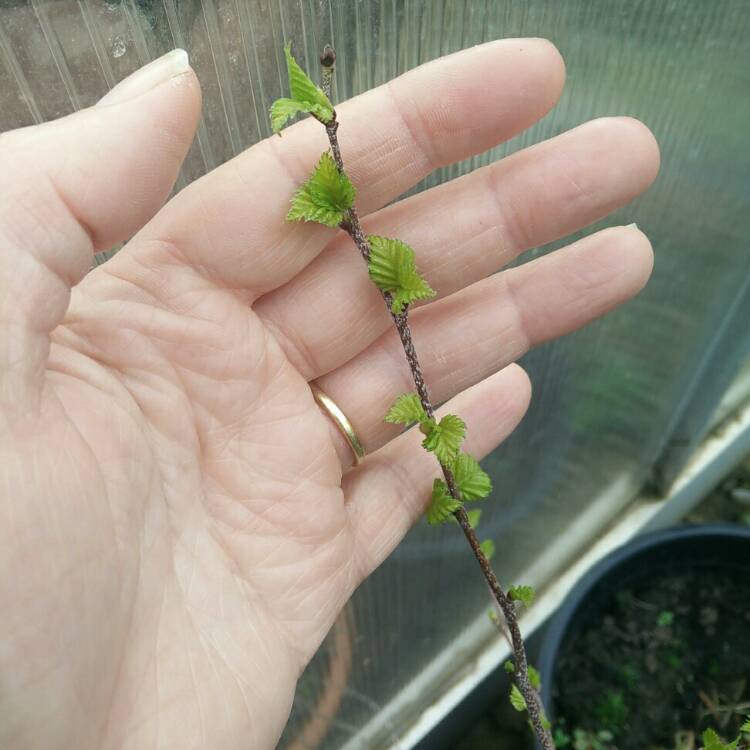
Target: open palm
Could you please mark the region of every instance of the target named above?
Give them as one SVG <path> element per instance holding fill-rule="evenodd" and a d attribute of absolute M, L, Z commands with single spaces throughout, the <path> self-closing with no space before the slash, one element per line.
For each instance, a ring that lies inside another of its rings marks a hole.
<path fill-rule="evenodd" d="M 348 237 L 333 229 L 284 222 L 289 199 L 327 146 L 322 127 L 307 120 L 254 147 L 185 189 L 160 209 L 191 141 L 200 109 L 199 83 L 177 53 L 119 86 L 97 106 L 54 123 L 9 133 L 0 138 L 0 405 L 0 746 L 10 748 L 272 748 L 282 732 L 298 677 L 355 587 L 388 555 L 423 509 L 437 466 L 411 431 L 399 436 L 381 418 L 396 396 L 412 387 L 389 317 Z M 529 399 L 528 379 L 514 362 L 529 346 L 574 329 L 625 300 L 643 286 L 652 268 L 649 242 L 636 228 L 608 228 L 542 259 L 493 275 L 521 252 L 585 226 L 644 191 L 658 170 L 658 151 L 646 127 L 624 117 L 595 121 L 450 183 L 382 208 L 435 168 L 485 150 L 532 124 L 556 102 L 565 76 L 561 59 L 550 43 L 506 39 L 431 63 L 338 108 L 342 151 L 368 231 L 402 237 L 416 249 L 419 267 L 439 297 L 412 312 L 414 336 L 434 398 L 469 423 L 467 449 L 479 458 L 495 447 L 519 422 Z M 313 380 L 339 404 L 358 430 L 369 457 L 354 469 L 348 446 L 314 402 L 308 383 Z M 92 254 L 138 232 L 116 257 L 84 277 Z"/>

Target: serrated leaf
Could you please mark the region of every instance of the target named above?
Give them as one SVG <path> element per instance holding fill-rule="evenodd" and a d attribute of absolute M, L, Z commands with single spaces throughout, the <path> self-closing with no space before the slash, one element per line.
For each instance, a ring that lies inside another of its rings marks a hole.
<path fill-rule="evenodd" d="M 385 422 L 399 424 L 409 425 L 416 422 L 421 422 L 427 419 L 427 415 L 417 394 L 411 393 L 400 395 L 387 414 L 385 418 Z"/>
<path fill-rule="evenodd" d="M 494 556 L 495 552 L 495 545 L 492 539 L 488 539 L 481 542 L 480 547 L 481 551 L 484 553 L 485 557 L 489 560 Z"/>
<path fill-rule="evenodd" d="M 284 47 L 287 65 L 291 98 L 299 103 L 309 106 L 308 111 L 313 111 L 323 122 L 329 122 L 333 116 L 333 106 L 326 95 L 307 75 L 298 64 L 291 53 L 291 42 Z"/>
<path fill-rule="evenodd" d="M 459 453 L 451 467 L 456 484 L 464 501 L 478 500 L 487 497 L 492 490 L 492 484 L 489 476 L 481 468 L 478 462 L 471 455 L 464 453 Z"/>
<path fill-rule="evenodd" d="M 339 171 L 329 152 L 324 152 L 310 178 L 299 188 L 292 201 L 292 205 L 286 217 L 289 221 L 298 220 L 313 221 L 334 227 L 339 225 L 353 203 L 356 191 L 348 177 Z"/>
<path fill-rule="evenodd" d="M 426 423 L 427 433 L 422 445 L 427 450 L 433 452 L 441 463 L 450 466 L 455 459 L 466 432 L 466 424 L 456 415 L 447 414 L 437 423 Z"/>
<path fill-rule="evenodd" d="M 702 733 L 702 741 L 704 745 L 704 750 L 722 750 L 720 739 L 714 730 L 708 729 Z"/>
<path fill-rule="evenodd" d="M 273 102 L 270 110 L 271 124 L 273 133 L 278 133 L 290 118 L 299 112 L 309 112 L 309 106 L 305 104 L 292 99 L 285 98 L 281 98 Z"/>
<path fill-rule="evenodd" d="M 356 190 L 346 174 L 339 171 L 333 158 L 330 153 L 324 151 L 309 182 L 311 195 L 315 201 L 330 208 L 344 212 L 352 207 L 356 194 Z"/>
<path fill-rule="evenodd" d="M 467 512 L 467 515 L 470 526 L 475 530 L 478 526 L 482 513 L 481 509 L 475 509 Z"/>
<path fill-rule="evenodd" d="M 534 600 L 535 596 L 535 590 L 530 586 L 524 586 L 521 585 L 517 586 L 513 586 L 509 588 L 508 593 L 509 597 L 514 601 L 521 602 L 525 607 L 530 607 Z"/>
<path fill-rule="evenodd" d="M 333 118 L 333 107 L 330 101 L 323 91 L 313 83 L 296 62 L 291 53 L 291 45 L 287 44 L 285 48 L 291 97 L 278 99 L 272 104 L 270 112 L 273 132 L 277 134 L 286 123 L 288 119 L 299 112 L 311 113 L 319 119 L 327 123 Z"/>
<path fill-rule="evenodd" d="M 527 707 L 526 702 L 518 687 L 514 683 L 511 688 L 510 695 L 510 702 L 512 706 L 516 711 L 521 712 L 525 711 Z"/>
<path fill-rule="evenodd" d="M 747 719 L 744 724 L 740 728 L 742 732 L 750 732 L 750 716 L 748 716 Z"/>
<path fill-rule="evenodd" d="M 528 676 L 530 684 L 538 691 L 541 686 L 541 678 L 540 674 L 537 669 L 530 665 L 527 665 Z"/>
<path fill-rule="evenodd" d="M 401 314 L 405 305 L 416 300 L 433 297 L 435 293 L 416 270 L 415 255 L 413 249 L 400 240 L 373 235 L 367 235 L 370 251 L 368 267 L 370 277 L 380 290 L 392 294 L 392 303 L 391 308 L 394 314 Z"/>
<path fill-rule="evenodd" d="M 431 503 L 426 512 L 427 521 L 432 525 L 436 525 L 444 522 L 450 519 L 453 513 L 461 507 L 461 503 L 453 498 L 450 494 L 447 486 L 443 480 L 435 478 L 433 486 Z"/>
<path fill-rule="evenodd" d="M 297 221 L 301 220 L 319 223 L 332 227 L 338 226 L 344 218 L 342 212 L 318 205 L 314 201 L 307 190 L 303 187 L 298 190 L 297 194 L 293 198 L 292 205 L 286 217 L 287 221 Z"/>
<path fill-rule="evenodd" d="M 712 729 L 706 729 L 702 735 L 702 739 L 704 746 L 704 750 L 736 750 L 737 746 L 739 742 L 739 738 L 733 742 L 729 743 L 723 743 L 717 733 Z"/>
<path fill-rule="evenodd" d="M 319 115 L 322 110 L 319 105 L 300 102 L 292 99 L 282 98 L 275 101 L 272 105 L 270 111 L 272 129 L 274 133 L 279 133 L 289 118 L 300 112 L 309 113 Z"/>

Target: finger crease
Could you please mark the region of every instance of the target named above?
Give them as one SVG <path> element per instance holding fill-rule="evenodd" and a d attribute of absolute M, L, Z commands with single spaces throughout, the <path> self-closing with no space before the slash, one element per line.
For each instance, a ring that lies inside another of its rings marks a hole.
<path fill-rule="evenodd" d="M 519 298 L 520 298 L 516 284 L 513 280 L 514 275 L 513 271 L 506 271 L 500 275 L 500 280 L 504 288 L 506 295 L 508 304 L 516 320 L 516 327 L 520 337 L 522 346 L 524 351 L 528 350 L 530 346 L 531 338 Z"/>
<path fill-rule="evenodd" d="M 499 174 L 503 161 L 486 167 L 486 179 L 488 190 L 495 205 L 496 215 L 496 223 L 499 228 L 508 252 L 508 257 L 514 257 L 524 250 L 528 245 L 527 233 L 524 228 L 522 223 L 512 209 L 512 204 L 502 199 L 503 192 L 500 186 Z"/>
<path fill-rule="evenodd" d="M 288 157 L 288 151 L 281 150 L 277 144 L 277 136 L 271 136 L 263 142 L 274 159 L 279 165 L 291 184 L 296 189 L 307 177 L 308 167 L 298 161 L 297 165 L 297 169 L 293 168 Z"/>
<path fill-rule="evenodd" d="M 73 209 L 67 198 L 57 185 L 54 180 L 48 178 L 48 183 L 52 190 L 54 195 L 68 214 L 79 227 L 85 235 L 88 246 L 88 252 L 93 255 L 97 247 L 95 233 L 92 229 Z"/>
<path fill-rule="evenodd" d="M 306 344 L 303 336 L 295 335 L 290 335 L 286 332 L 282 331 L 270 317 L 258 312 L 258 316 L 264 326 L 284 352 L 288 360 L 294 364 L 304 377 L 308 380 L 321 374 L 315 353 Z"/>
<path fill-rule="evenodd" d="M 385 89 L 392 101 L 396 113 L 402 124 L 404 130 L 416 148 L 423 161 L 426 163 L 427 168 L 425 171 L 429 172 L 437 168 L 442 164 L 442 160 L 437 157 L 437 153 L 428 149 L 426 144 L 431 141 L 423 136 L 427 129 L 422 121 L 422 116 L 419 108 L 415 108 L 415 117 L 421 121 L 421 133 L 418 133 L 417 129 L 406 114 L 393 86 L 393 82 L 389 82 L 385 84 Z"/>

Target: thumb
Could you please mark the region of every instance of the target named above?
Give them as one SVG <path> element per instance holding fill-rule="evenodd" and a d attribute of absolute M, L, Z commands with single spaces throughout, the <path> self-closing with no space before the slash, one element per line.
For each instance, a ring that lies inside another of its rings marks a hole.
<path fill-rule="evenodd" d="M 94 107 L 43 125 L 12 131 L 0 136 L 0 408 L 8 413 L 33 407 L 40 393 L 49 350 L 49 332 L 61 322 L 69 303 L 71 289 L 90 268 L 93 253 L 107 248 L 135 233 L 161 206 L 169 194 L 194 134 L 200 112 L 200 88 L 183 50 L 175 50 L 144 67 L 119 84 Z"/>

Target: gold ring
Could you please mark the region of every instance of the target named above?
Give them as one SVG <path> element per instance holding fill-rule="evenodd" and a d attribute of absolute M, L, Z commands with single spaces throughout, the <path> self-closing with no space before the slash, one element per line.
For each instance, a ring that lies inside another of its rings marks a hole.
<path fill-rule="evenodd" d="M 313 383 L 309 383 L 316 403 L 327 413 L 346 440 L 353 452 L 355 465 L 359 464 L 366 454 L 362 444 L 349 420 L 335 402 L 317 386 Z"/>

